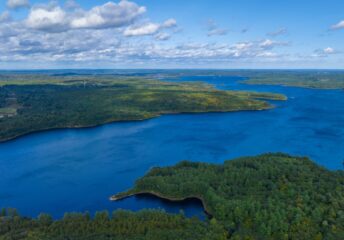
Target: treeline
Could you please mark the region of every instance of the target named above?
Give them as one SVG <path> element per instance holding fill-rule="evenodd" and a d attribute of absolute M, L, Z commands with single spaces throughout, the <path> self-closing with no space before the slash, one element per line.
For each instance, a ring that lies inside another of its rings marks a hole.
<path fill-rule="evenodd" d="M 146 192 L 153 193 L 169 198 L 179 198 L 196 197 L 202 199 L 208 212 L 213 216 L 209 219 L 203 222 L 196 218 L 186 218 L 183 214 L 173 215 L 161 211 L 147 210 L 136 213 L 120 210 L 110 214 L 106 211 L 96 213 L 94 217 L 87 213 L 68 213 L 60 220 L 53 220 L 51 216 L 42 213 L 37 219 L 21 217 L 15 209 L 3 209 L 0 213 L 0 240 L 36 240 L 40 239 L 59 240 L 82 240 L 86 239 L 103 240 L 117 239 L 140 240 L 163 240 L 167 239 L 176 240 L 191 240 L 195 239 L 214 240 L 228 239 L 235 240 L 267 240 L 271 239 L 280 240 L 342 240 L 344 235 L 344 171 L 329 171 L 315 164 L 307 158 L 298 158 L 283 154 L 266 154 L 255 157 L 249 157 L 228 161 L 221 165 L 183 161 L 174 167 L 154 168 L 148 174 L 138 181 L 133 189 L 115 196 L 122 197 L 130 194 Z"/>
<path fill-rule="evenodd" d="M 218 223 L 222 225 L 228 230 L 230 239 L 262 239 L 291 240 L 310 239 L 319 240 L 323 239 L 332 240 L 339 240 L 344 239 L 344 175 L 343 171 L 332 172 L 318 166 L 308 159 L 292 157 L 284 154 L 268 154 L 255 157 L 242 158 L 235 160 L 227 161 L 222 165 L 216 165 L 204 163 L 182 162 L 174 167 L 160 168 L 154 168 L 144 177 L 138 181 L 133 189 L 126 193 L 118 194 L 118 198 L 129 194 L 145 192 L 154 193 L 167 198 L 174 198 L 197 197 L 203 199 L 207 209 Z"/>
<path fill-rule="evenodd" d="M 26 84 L 22 82 L 12 85 L 0 86 L 0 108 L 6 108 L 6 99 L 10 98 L 16 101 L 15 116 L 0 118 L 0 142 L 25 134 L 37 131 L 58 128 L 69 128 L 94 126 L 115 121 L 141 120 L 157 116 L 166 113 L 195 112 L 209 112 L 266 109 L 270 108 L 270 104 L 257 98 L 284 100 L 284 96 L 276 94 L 218 91 L 205 84 L 170 83 L 151 80 L 134 79 L 120 80 L 98 80 L 85 78 L 84 82 L 79 76 L 74 80 L 69 78 L 68 83 L 63 82 L 54 84 Z"/>
<path fill-rule="evenodd" d="M 60 220 L 54 221 L 50 215 L 42 214 L 35 219 L 20 217 L 18 213 L 12 209 L 8 211 L 4 209 L 1 213 L 0 218 L 0 240 L 100 240 L 198 240 L 217 240 L 226 239 L 226 231 L 219 225 L 202 222 L 196 218 L 186 218 L 183 214 L 173 215 L 161 211 L 147 210 L 135 213 L 128 211 L 121 210 L 113 212 L 111 216 L 107 211 L 97 212 L 94 217 L 87 213 L 68 213 Z"/>

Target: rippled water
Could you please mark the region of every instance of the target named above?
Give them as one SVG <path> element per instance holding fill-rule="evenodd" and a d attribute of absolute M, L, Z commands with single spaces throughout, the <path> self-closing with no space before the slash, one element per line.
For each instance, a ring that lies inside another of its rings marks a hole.
<path fill-rule="evenodd" d="M 34 216 L 41 212 L 47 212 L 56 217 L 61 217 L 65 211 L 93 211 L 106 209 L 111 210 L 119 208 L 136 210 L 144 208 L 162 208 L 169 212 L 178 212 L 181 208 L 189 216 L 204 216 L 200 202 L 171 203 L 151 197 L 133 197 L 116 203 L 108 201 L 109 196 L 132 186 L 135 180 L 146 172 L 153 166 L 163 166 L 172 165 L 184 159 L 204 162 L 221 163 L 225 160 L 237 157 L 279 151 L 297 155 L 306 155 L 321 165 L 331 169 L 341 169 L 344 156 L 344 92 L 340 90 L 318 90 L 299 88 L 272 86 L 250 86 L 237 83 L 243 78 L 218 77 L 185 77 L 173 81 L 203 81 L 213 83 L 220 88 L 278 92 L 286 94 L 290 99 L 285 102 L 274 102 L 277 108 L 265 111 L 225 113 L 168 115 L 146 121 L 138 122 L 115 123 L 89 129 L 57 130 L 29 135 L 0 145 L 0 206 L 17 207 L 22 214 Z"/>

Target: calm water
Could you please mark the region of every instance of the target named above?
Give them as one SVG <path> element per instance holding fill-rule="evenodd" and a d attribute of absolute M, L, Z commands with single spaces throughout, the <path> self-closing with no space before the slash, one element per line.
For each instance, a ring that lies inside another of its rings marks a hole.
<path fill-rule="evenodd" d="M 279 151 L 297 155 L 307 155 L 321 165 L 331 169 L 341 169 L 344 156 L 344 92 L 339 90 L 318 90 L 273 86 L 250 86 L 239 84 L 240 78 L 226 77 L 187 77 L 173 81 L 193 81 L 200 80 L 216 84 L 217 87 L 224 89 L 242 89 L 262 91 L 271 91 L 286 94 L 290 99 L 285 102 L 274 102 L 277 108 L 266 111 L 206 114 L 193 114 L 171 115 L 140 122 L 115 123 L 95 128 L 74 130 L 58 130 L 29 135 L 10 142 L 0 144 L 0 206 L 15 207 L 24 215 L 35 216 L 41 212 L 47 212 L 58 218 L 66 211 L 80 211 L 113 210 L 119 208 L 138 210 L 144 208 L 162 208 L 169 212 L 178 212 L 181 208 L 189 216 L 204 216 L 200 202 L 172 203 L 149 197 L 134 197 L 118 202 L 107 201 L 109 196 L 132 186 L 135 180 L 149 170 L 153 166 L 163 166 L 172 165 L 184 159 L 216 163 L 221 163 L 225 160 L 237 157 Z"/>

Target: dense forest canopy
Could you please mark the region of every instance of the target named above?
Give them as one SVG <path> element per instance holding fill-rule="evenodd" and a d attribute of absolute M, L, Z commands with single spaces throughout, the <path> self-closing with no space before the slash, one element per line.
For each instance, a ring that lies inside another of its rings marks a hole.
<path fill-rule="evenodd" d="M 196 197 L 202 200 L 206 209 L 213 217 L 212 221 L 216 221 L 227 229 L 230 235 L 230 239 L 328 239 L 343 239 L 344 235 L 344 175 L 343 171 L 332 172 L 318 166 L 308 159 L 295 157 L 283 154 L 267 154 L 256 157 L 250 157 L 227 161 L 222 165 L 217 165 L 205 163 L 197 163 L 184 161 L 173 167 L 159 168 L 154 168 L 145 176 L 137 181 L 134 188 L 124 193 L 117 194 L 112 198 L 117 199 L 133 194 L 144 193 L 151 193 L 165 198 L 180 199 Z"/>
<path fill-rule="evenodd" d="M 117 121 L 143 120 L 168 113 L 180 113 L 221 112 L 245 110 L 258 110 L 267 109 L 273 107 L 264 99 L 285 100 L 285 96 L 279 94 L 261 93 L 238 91 L 223 91 L 214 89 L 211 85 L 199 83 L 176 83 L 153 80 L 148 80 L 144 78 L 116 77 L 95 76 L 51 77 L 46 80 L 41 76 L 34 77 L 29 75 L 27 80 L 21 80 L 26 76 L 0 79 L 0 141 L 11 139 L 27 133 L 48 129 L 86 127 Z"/>
<path fill-rule="evenodd" d="M 222 165 L 184 161 L 173 167 L 157 168 L 152 169 L 146 176 L 138 180 L 134 188 L 127 192 L 114 195 L 115 199 L 124 198 L 129 195 L 143 193 L 149 193 L 169 199 L 182 199 L 193 197 L 201 199 L 207 212 L 211 215 L 207 221 L 201 221 L 196 218 L 187 218 L 182 214 L 174 215 L 154 210 L 145 210 L 136 213 L 122 210 L 114 211 L 111 216 L 107 211 L 96 213 L 93 217 L 88 213 L 66 213 L 62 220 L 54 220 L 48 214 L 42 214 L 36 219 L 22 217 L 13 209 L 3 209 L 0 213 L 0 240 L 36 240 L 40 239 L 73 240 L 85 239 L 104 240 L 116 239 L 141 240 L 191 240 L 195 239 L 214 240 L 237 240 L 241 239 L 254 240 L 274 239 L 279 240 L 298 240 L 302 239 L 327 240 L 342 240 L 344 235 L 344 171 L 330 171 L 318 166 L 308 159 L 293 157 L 283 154 L 267 154 L 256 157 L 246 157 L 226 162 Z"/>
<path fill-rule="evenodd" d="M 42 214 L 36 219 L 32 219 L 21 217 L 12 208 L 7 211 L 4 209 L 0 215 L 0 240 L 100 240 L 198 240 L 226 240 L 227 234 L 221 225 L 213 224 L 209 224 L 202 222 L 196 218 L 185 218 L 183 214 L 175 215 L 171 215 L 161 211 L 151 210 L 145 210 L 135 213 L 127 211 L 119 210 L 115 212 L 111 215 L 106 211 L 96 213 L 92 218 L 89 213 L 66 213 L 63 219 L 55 221 L 48 215 Z"/>
<path fill-rule="evenodd" d="M 344 89 L 344 71 L 325 71 L 327 70 L 307 71 L 286 70 L 284 71 L 270 71 L 266 72 L 264 71 L 248 74 L 249 79 L 242 82 L 248 84 L 279 85 L 288 86 L 301 87 L 321 89 Z"/>

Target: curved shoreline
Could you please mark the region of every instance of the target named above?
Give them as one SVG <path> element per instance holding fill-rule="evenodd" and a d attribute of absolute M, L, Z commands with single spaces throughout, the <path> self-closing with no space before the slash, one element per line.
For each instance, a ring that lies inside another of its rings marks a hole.
<path fill-rule="evenodd" d="M 145 191 L 141 192 L 133 193 L 121 196 L 114 195 L 109 198 L 110 201 L 120 201 L 125 199 L 128 198 L 139 195 L 149 195 L 165 200 L 172 202 L 181 202 L 193 199 L 195 199 L 201 202 L 205 213 L 209 218 L 212 218 L 213 216 L 204 201 L 203 198 L 196 196 L 192 196 L 181 198 L 172 197 L 168 197 L 158 193 L 149 191 Z"/>
<path fill-rule="evenodd" d="M 274 109 L 275 107 L 274 105 L 269 103 L 270 104 L 266 108 L 248 109 L 237 110 L 217 111 L 202 111 L 196 112 L 198 111 L 190 112 L 172 112 L 160 113 L 155 116 L 144 118 L 139 119 L 119 120 L 113 120 L 107 121 L 103 123 L 90 125 L 80 126 L 53 127 L 44 129 L 30 131 L 22 134 L 18 134 L 12 137 L 8 137 L 3 139 L 0 138 L 0 144 L 9 142 L 14 141 L 23 137 L 38 133 L 40 133 L 57 130 L 72 130 L 77 129 L 75 130 L 84 129 L 90 129 L 116 123 L 122 123 L 139 122 L 148 120 L 160 117 L 166 115 L 192 114 L 210 114 L 223 113 L 244 112 L 261 111 Z M 285 101 L 288 99 L 282 99 L 284 100 L 275 100 L 277 101 Z"/>

